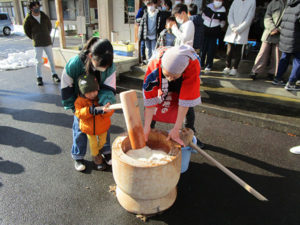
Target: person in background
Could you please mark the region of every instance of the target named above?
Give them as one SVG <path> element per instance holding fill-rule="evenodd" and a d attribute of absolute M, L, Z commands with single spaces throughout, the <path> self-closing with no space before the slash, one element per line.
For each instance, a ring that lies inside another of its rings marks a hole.
<path fill-rule="evenodd" d="M 175 2 L 174 6 L 176 6 L 178 4 L 184 4 L 184 0 L 175 0 Z"/>
<path fill-rule="evenodd" d="M 280 55 L 279 46 L 280 28 L 279 28 L 281 21 L 286 2 L 286 0 L 273 0 L 268 4 L 264 19 L 264 24 L 265 28 L 263 34 L 261 38 L 262 44 L 252 69 L 252 73 L 250 76 L 254 81 L 258 74 L 264 72 L 268 66 L 268 75 L 269 79 L 273 80 L 278 68 Z"/>
<path fill-rule="evenodd" d="M 280 27 L 280 33 L 279 50 L 282 51 L 282 55 L 280 59 L 279 64 L 278 70 L 276 76 L 271 84 L 278 85 L 283 85 L 282 76 L 286 71 L 288 67 L 290 59 L 293 55 L 293 65 L 291 73 L 288 81 L 285 86 L 285 89 L 289 91 L 300 91 L 300 86 L 297 86 L 296 83 L 300 78 L 300 0 L 288 0 L 286 8 L 282 18 L 282 21 Z"/>
<path fill-rule="evenodd" d="M 228 16 L 228 27 L 224 38 L 224 42 L 227 42 L 226 62 L 226 66 L 223 71 L 224 74 L 228 74 L 234 77 L 237 73 L 237 71 L 241 57 L 241 51 L 243 45 L 248 43 L 248 37 L 251 24 L 255 14 L 256 2 L 255 0 L 234 0 L 230 8 Z M 232 58 L 234 58 L 234 62 L 232 66 Z"/>
<path fill-rule="evenodd" d="M 201 15 L 197 14 L 198 10 L 198 9 L 197 5 L 193 4 L 190 4 L 188 7 L 188 13 L 189 19 L 193 22 L 195 29 L 194 38 L 193 47 L 199 56 L 200 56 L 201 49 L 203 44 L 204 32 L 203 24 L 203 20 Z"/>
<path fill-rule="evenodd" d="M 157 0 L 151 0 L 147 1 L 147 11 L 145 11 L 140 23 L 138 35 L 139 36 L 139 40 L 144 40 L 145 42 L 148 53 L 148 60 L 152 57 L 152 53 L 155 49 L 157 38 L 160 33 L 164 28 L 165 24 L 162 23 L 161 18 L 161 12 L 156 8 L 157 6 Z"/>
<path fill-rule="evenodd" d="M 192 47 L 194 42 L 195 28 L 194 24 L 190 19 L 189 21 L 187 6 L 184 4 L 178 4 L 173 8 L 172 12 L 176 19 L 176 22 L 180 25 L 179 29 L 176 23 L 173 23 L 172 28 L 172 32 L 176 37 L 175 42 L 175 46 L 185 45 L 189 45 Z M 194 108 L 190 106 L 186 114 L 185 125 L 185 127 L 192 129 L 196 134 L 196 130 L 194 126 L 195 122 L 195 115 Z M 198 144 L 201 148 L 204 148 L 204 144 L 203 144 L 199 139 Z M 198 75 L 200 79 L 200 74 L 198 74 Z M 198 54 L 197 57 L 198 59 Z"/>
<path fill-rule="evenodd" d="M 78 79 L 79 94 L 74 104 L 75 106 L 75 116 L 79 119 L 80 129 L 83 133 L 87 134 L 89 142 L 90 149 L 94 164 L 96 170 L 105 170 L 107 167 L 101 153 L 101 151 L 106 141 L 107 132 L 109 128 L 111 123 L 110 118 L 114 112 L 104 107 L 103 109 L 99 109 L 96 107 L 100 105 L 98 97 L 99 86 L 97 78 L 92 74 L 89 75 L 81 75 Z M 105 101 L 105 95 L 103 99 Z M 110 104 L 106 104 L 107 107 Z"/>
<path fill-rule="evenodd" d="M 167 21 L 167 17 L 168 19 L 172 14 L 172 4 L 171 0 L 166 0 L 162 2 L 162 6 L 160 12 L 160 27 L 163 26 L 164 26 L 164 29 Z M 163 29 L 160 29 L 160 33 L 157 34 L 157 36 L 159 36 Z"/>
<path fill-rule="evenodd" d="M 170 17 L 172 12 L 172 1 L 170 0 L 164 0 L 162 4 L 162 8 L 161 11 L 169 12 L 169 16 L 167 17 Z"/>
<path fill-rule="evenodd" d="M 139 27 L 140 25 L 140 23 L 142 18 L 144 14 L 144 11 L 147 10 L 147 1 L 149 0 L 143 1 L 144 3 L 144 5 L 139 9 L 137 14 L 136 17 L 136 22 Z M 146 58 L 145 46 L 145 42 L 144 40 L 140 40 L 140 50 L 141 60 L 143 64 L 145 64 Z"/>
<path fill-rule="evenodd" d="M 75 110 L 74 103 L 79 94 L 78 79 L 81 75 L 94 75 L 97 79 L 100 89 L 98 96 L 99 104 L 106 105 L 109 103 L 112 104 L 116 102 L 115 96 L 116 92 L 116 67 L 113 61 L 113 48 L 110 42 L 106 39 L 100 39 L 96 37 L 92 37 L 86 44 L 80 53 L 69 60 L 65 67 L 62 74 L 61 93 L 63 106 L 66 110 L 70 109 L 74 114 Z M 84 160 L 87 146 L 87 135 L 81 131 L 79 127 L 79 119 L 75 114 L 72 128 L 73 140 L 73 144 L 71 150 L 71 154 L 74 161 L 74 166 L 77 171 L 84 171 L 86 168 Z M 101 151 L 103 157 L 107 164 L 111 166 L 111 154 L 110 135 L 108 131 L 107 135 L 106 142 Z"/>
<path fill-rule="evenodd" d="M 23 26 L 25 34 L 33 41 L 33 45 L 35 50 L 36 68 L 37 84 L 39 86 L 43 86 L 42 71 L 42 65 L 44 64 L 43 55 L 43 51 L 45 51 L 49 61 L 52 74 L 52 79 L 55 83 L 59 83 L 60 79 L 57 74 L 55 68 L 52 49 L 52 41 L 50 35 L 52 28 L 51 22 L 49 18 L 45 13 L 40 10 L 40 5 L 39 1 L 34 1 L 30 0 L 28 3 L 28 7 L 29 11 L 23 22 Z"/>
<path fill-rule="evenodd" d="M 223 5 L 223 0 L 214 0 L 213 3 L 208 4 L 204 9 L 202 15 L 204 27 L 204 41 L 203 46 L 201 52 L 201 66 L 205 68 L 204 72 L 210 72 L 213 66 L 213 61 L 217 44 L 217 40 L 222 32 L 222 28 L 225 26 L 226 20 L 226 10 L 224 6 Z"/>
<path fill-rule="evenodd" d="M 175 17 L 168 17 L 166 21 L 166 28 L 161 32 L 156 44 L 156 49 L 163 46 L 174 46 L 175 39 L 176 37 L 172 34 L 171 25 L 174 22 L 176 22 Z"/>
<path fill-rule="evenodd" d="M 187 5 L 181 3 L 179 4 L 178 4 L 173 8 L 172 12 L 176 19 L 176 21 L 180 27 L 178 28 L 177 24 L 175 23 L 172 24 L 172 33 L 176 36 L 175 45 L 176 46 L 182 45 L 183 44 L 187 44 L 191 46 L 193 46 L 194 39 L 195 29 L 194 23 L 190 20 L 189 21 Z"/>

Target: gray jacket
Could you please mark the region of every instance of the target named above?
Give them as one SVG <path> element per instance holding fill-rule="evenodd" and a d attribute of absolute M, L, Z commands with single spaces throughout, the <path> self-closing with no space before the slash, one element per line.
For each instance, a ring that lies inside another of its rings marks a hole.
<path fill-rule="evenodd" d="M 282 18 L 282 14 L 284 10 L 285 6 L 285 4 L 284 0 L 272 0 L 268 5 L 264 20 L 264 23 L 265 29 L 262 36 L 261 41 L 270 43 L 277 44 L 279 43 L 279 38 L 280 34 L 279 33 L 275 35 L 270 35 L 271 31 L 275 29 L 276 28 L 280 29 L 279 28 Z"/>

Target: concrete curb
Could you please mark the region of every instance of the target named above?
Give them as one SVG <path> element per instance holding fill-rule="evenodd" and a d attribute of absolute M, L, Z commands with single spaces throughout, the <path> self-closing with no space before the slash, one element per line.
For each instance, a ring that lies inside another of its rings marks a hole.
<path fill-rule="evenodd" d="M 254 126 L 268 129 L 285 133 L 291 133 L 289 134 L 300 136 L 300 124 L 298 125 L 279 120 L 266 118 L 261 116 L 254 115 L 250 113 L 248 114 L 241 112 L 234 111 L 229 109 L 225 109 L 221 107 L 217 106 L 213 106 L 203 103 L 202 105 L 194 107 L 196 111 L 223 118 L 230 119 L 230 120 L 247 124 Z M 122 74 L 120 77 L 126 79 L 127 83 L 130 83 L 129 87 L 121 87 L 122 91 L 132 88 L 130 87 L 134 82 L 134 85 L 142 86 L 143 81 L 141 76 L 132 76 L 128 74 Z M 229 81 L 227 87 L 230 88 L 237 89 L 236 86 L 229 85 Z M 248 88 L 246 83 L 244 87 L 248 92 L 252 89 Z M 204 84 L 207 84 L 207 80 L 203 79 Z M 212 84 L 214 79 L 211 79 L 209 82 Z M 294 101 L 297 99 L 293 98 L 290 100 Z M 141 93 L 141 89 L 136 91 Z M 248 82 L 254 82 L 249 80 Z M 241 90 L 241 88 L 237 90 Z"/>

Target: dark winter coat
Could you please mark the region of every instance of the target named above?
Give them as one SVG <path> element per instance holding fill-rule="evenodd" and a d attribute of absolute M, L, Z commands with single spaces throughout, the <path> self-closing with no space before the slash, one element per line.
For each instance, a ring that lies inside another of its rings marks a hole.
<path fill-rule="evenodd" d="M 48 16 L 44 13 L 40 11 L 41 18 L 40 23 L 33 17 L 31 13 L 27 14 L 26 18 L 24 19 L 23 26 L 25 34 L 31 39 L 33 40 L 33 46 L 35 47 L 39 47 L 52 45 L 52 43 L 50 35 L 52 29 L 52 25 L 50 20 Z"/>
<path fill-rule="evenodd" d="M 144 11 L 144 12 L 143 16 L 139 22 L 138 36 L 139 40 L 145 40 L 147 39 L 148 21 L 148 13 L 146 8 Z M 158 37 L 161 31 L 165 28 L 165 24 L 163 24 L 162 20 L 162 16 L 161 11 L 158 11 L 156 21 L 156 33 L 157 37 L 156 38 Z"/>
<path fill-rule="evenodd" d="M 192 15 L 188 18 L 194 23 L 195 29 L 194 39 L 193 46 L 194 49 L 201 49 L 203 44 L 204 35 L 204 31 L 203 20 L 201 15 Z"/>
<path fill-rule="evenodd" d="M 289 53 L 293 53 L 300 52 L 300 0 L 289 0 L 287 4 L 287 6 L 283 16 L 280 28 L 281 28 L 280 35 L 279 48 L 282 52 Z"/>

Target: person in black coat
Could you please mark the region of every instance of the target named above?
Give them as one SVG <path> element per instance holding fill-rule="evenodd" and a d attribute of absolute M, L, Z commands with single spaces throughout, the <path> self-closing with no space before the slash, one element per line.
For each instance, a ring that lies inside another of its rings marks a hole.
<path fill-rule="evenodd" d="M 280 60 L 278 69 L 277 74 L 272 84 L 277 85 L 285 85 L 281 78 L 286 71 L 288 67 L 289 63 L 291 57 L 294 56 L 293 63 L 293 67 L 287 83 L 284 88 L 289 91 L 299 91 L 300 87 L 296 85 L 296 81 L 300 79 L 300 0 L 288 0 L 286 9 L 283 15 L 281 24 L 280 29 L 280 35 L 279 48 L 281 52 L 282 50 L 282 55 Z"/>

